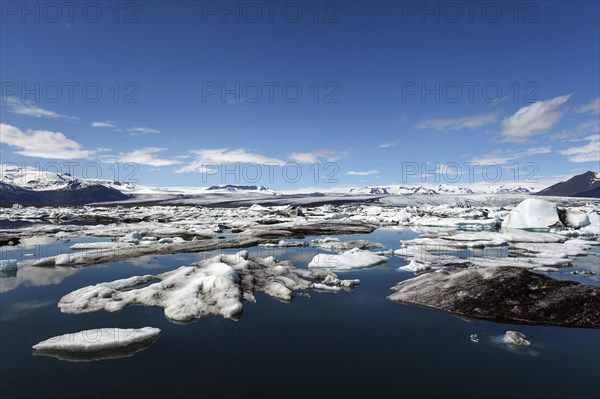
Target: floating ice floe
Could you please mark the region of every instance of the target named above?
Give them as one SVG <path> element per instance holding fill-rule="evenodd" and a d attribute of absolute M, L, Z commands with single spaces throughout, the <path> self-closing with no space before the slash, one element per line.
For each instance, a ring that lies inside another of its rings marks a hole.
<path fill-rule="evenodd" d="M 70 250 L 93 250 L 110 249 L 112 250 L 121 248 L 132 247 L 133 244 L 122 242 L 114 242 L 100 242 L 78 243 L 74 244 L 70 246 Z"/>
<path fill-rule="evenodd" d="M 147 327 L 136 329 L 105 328 L 80 331 L 80 332 L 66 334 L 48 339 L 33 346 L 33 350 L 55 350 L 77 352 L 84 352 L 104 350 L 118 348 L 145 341 L 154 338 L 160 334 L 161 330 L 157 328 Z"/>
<path fill-rule="evenodd" d="M 488 230 L 496 228 L 497 223 L 496 219 L 484 219 L 480 220 L 476 219 L 454 218 L 424 217 L 416 218 L 411 223 L 416 226 L 430 226 L 450 228 L 469 230 Z"/>
<path fill-rule="evenodd" d="M 505 334 L 502 339 L 504 343 L 515 346 L 528 346 L 532 344 L 529 341 L 525 339 L 526 335 L 522 333 L 515 331 L 508 330 Z"/>
<path fill-rule="evenodd" d="M 163 307 L 167 318 L 177 321 L 187 321 L 211 314 L 220 315 L 231 318 L 242 312 L 241 293 L 237 282 L 238 276 L 234 269 L 226 264 L 218 262 L 201 267 L 185 266 L 172 271 L 155 276 L 149 275 L 128 278 L 107 283 L 102 283 L 75 291 L 63 297 L 58 305 L 63 313 L 84 313 L 97 311 L 102 309 L 113 312 L 119 311 L 132 304 Z"/>
<path fill-rule="evenodd" d="M 312 261 L 308 265 L 309 268 L 320 268 L 339 271 L 366 268 L 380 264 L 387 261 L 387 257 L 375 254 L 375 253 L 357 248 L 352 249 L 337 255 L 327 254 L 319 254 L 313 257 Z"/>
<path fill-rule="evenodd" d="M 234 254 L 222 254 L 200 262 L 191 266 L 184 266 L 162 274 L 138 276 L 84 287 L 61 298 L 58 305 L 63 313 L 85 313 L 103 310 L 114 312 L 119 311 L 130 305 L 158 306 L 164 308 L 165 316 L 171 320 L 178 322 L 185 322 L 209 315 L 220 315 L 227 318 L 238 319 L 243 309 L 242 300 L 256 302 L 253 292 L 258 291 L 283 301 L 291 301 L 294 291 L 313 289 L 335 291 L 351 288 L 359 284 L 359 280 L 340 280 L 333 273 L 294 268 L 290 261 L 277 261 L 274 257 L 260 258 L 251 258 L 246 250 Z"/>
<path fill-rule="evenodd" d="M 115 250 L 114 248 L 80 252 L 68 253 L 39 259 L 32 264 L 34 266 L 62 266 L 81 267 L 95 264 L 111 262 L 139 257 L 147 255 L 208 251 L 229 248 L 255 246 L 266 241 L 258 238 L 247 237 L 249 238 L 233 238 L 218 240 L 196 240 L 180 242 L 165 243 L 161 245 L 135 245 L 128 247 L 120 247 Z"/>
<path fill-rule="evenodd" d="M 161 330 L 157 328 L 145 327 L 137 329 L 129 329 L 109 328 L 95 329 L 66 334 L 48 339 L 33 346 L 34 354 L 55 357 L 61 360 L 81 362 L 128 357 L 151 346 L 159 337 Z"/>
<path fill-rule="evenodd" d="M 260 244 L 261 247 L 270 248 L 276 248 L 281 247 L 279 248 L 294 247 L 305 247 L 309 244 L 305 241 L 290 241 L 280 240 L 276 243 L 268 243 Z"/>
<path fill-rule="evenodd" d="M 365 240 L 360 240 L 342 241 L 338 238 L 334 237 L 324 237 L 326 238 L 312 240 L 312 246 L 321 248 L 332 251 L 346 251 L 350 249 L 356 248 L 363 249 L 370 249 L 381 248 L 384 246 L 382 244 L 370 242 Z"/>
<path fill-rule="evenodd" d="M 470 317 L 511 323 L 540 324 L 595 328 L 600 327 L 600 287 L 582 284 L 571 281 L 563 281 L 516 267 L 486 267 L 466 269 L 445 268 L 402 281 L 392 288 L 395 292 L 387 297 L 392 301 L 422 305 Z"/>
<path fill-rule="evenodd" d="M 428 270 L 430 270 L 432 267 L 430 263 L 426 263 L 418 262 L 413 259 L 414 260 L 411 260 L 409 264 L 404 266 L 399 267 L 398 269 L 404 271 L 415 272 L 413 273 L 422 272 Z"/>

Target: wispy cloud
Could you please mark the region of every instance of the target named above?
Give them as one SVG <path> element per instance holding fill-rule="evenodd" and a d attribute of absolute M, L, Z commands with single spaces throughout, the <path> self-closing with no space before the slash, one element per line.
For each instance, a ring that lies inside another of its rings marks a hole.
<path fill-rule="evenodd" d="M 0 143 L 17 148 L 17 153 L 24 156 L 54 159 L 67 159 L 86 158 L 92 155 L 94 151 L 84 150 L 80 144 L 66 137 L 63 133 L 44 130 L 29 130 L 25 132 L 14 126 L 7 124 L 0 124 Z"/>
<path fill-rule="evenodd" d="M 134 163 L 156 167 L 167 166 L 173 165 L 181 163 L 181 161 L 174 159 L 169 159 L 159 158 L 155 156 L 164 151 L 164 148 L 154 147 L 145 147 L 145 148 L 134 150 L 128 153 L 122 154 L 118 157 L 118 162 L 125 162 Z"/>
<path fill-rule="evenodd" d="M 600 132 L 600 121 L 597 119 L 590 119 L 578 124 L 577 126 L 571 129 L 562 131 L 560 133 L 554 134 L 550 136 L 550 140 L 554 141 L 558 140 L 567 141 L 573 141 L 581 137 L 586 136 Z"/>
<path fill-rule="evenodd" d="M 365 176 L 378 174 L 381 173 L 377 170 L 373 169 L 372 170 L 362 171 L 349 171 L 345 174 L 347 175 L 352 176 Z"/>
<path fill-rule="evenodd" d="M 192 162 L 175 171 L 178 173 L 194 172 L 207 173 L 212 174 L 206 171 L 212 171 L 214 172 L 215 168 L 209 166 L 214 165 L 236 163 L 250 163 L 274 165 L 284 165 L 285 161 L 259 154 L 249 152 L 244 149 L 232 149 L 226 148 L 222 149 L 206 149 L 190 151 L 197 158 Z"/>
<path fill-rule="evenodd" d="M 136 136 L 137 135 L 156 134 L 160 133 L 160 131 L 152 128 L 144 127 L 134 127 L 130 128 L 127 128 L 126 131 L 130 133 L 130 135 Z"/>
<path fill-rule="evenodd" d="M 494 113 L 487 114 L 473 115 L 456 118 L 431 118 L 424 120 L 416 125 L 417 128 L 422 129 L 449 130 L 453 130 L 472 129 L 482 127 L 498 120 L 498 116 Z"/>
<path fill-rule="evenodd" d="M 290 154 L 289 157 L 292 161 L 299 163 L 308 164 L 320 162 L 325 161 L 330 162 L 334 162 L 346 156 L 346 152 L 339 153 L 335 151 L 327 149 L 321 149 L 310 152 L 295 152 Z"/>
<path fill-rule="evenodd" d="M 114 128 L 117 126 L 111 122 L 92 122 L 91 126 L 95 128 Z"/>
<path fill-rule="evenodd" d="M 597 97 L 597 98 L 593 100 L 589 103 L 577 107 L 575 111 L 579 113 L 600 114 L 600 97 Z"/>
<path fill-rule="evenodd" d="M 547 146 L 542 147 L 534 147 L 523 150 L 497 150 L 481 157 L 470 160 L 469 162 L 483 165 L 486 164 L 493 164 L 500 165 L 508 163 L 510 161 L 535 155 L 543 154 L 547 154 L 551 152 L 551 147 Z"/>
<path fill-rule="evenodd" d="M 509 117 L 502 120 L 502 129 L 500 133 L 504 142 L 525 142 L 532 136 L 545 133 L 551 129 L 560 119 L 564 114 L 557 109 L 568 101 L 572 94 L 568 94 L 543 101 L 539 101 L 527 106 L 520 108 L 516 113 Z"/>
<path fill-rule="evenodd" d="M 39 106 L 30 102 L 20 100 L 14 97 L 8 97 L 5 102 L 11 109 L 11 112 L 18 115 L 28 116 L 38 118 L 47 118 L 64 119 L 75 120 L 79 119 L 79 118 L 62 114 L 42 108 Z"/>
<path fill-rule="evenodd" d="M 392 142 L 382 143 L 377 146 L 377 148 L 381 149 L 385 149 L 390 148 L 398 144 L 400 142 L 398 141 L 394 141 Z"/>
<path fill-rule="evenodd" d="M 587 162 L 593 162 L 600 163 L 600 134 L 596 134 L 586 137 L 584 140 L 588 141 L 588 143 L 582 146 L 576 147 L 571 147 L 564 150 L 558 152 L 563 155 L 567 155 L 570 162 L 578 163 Z"/>

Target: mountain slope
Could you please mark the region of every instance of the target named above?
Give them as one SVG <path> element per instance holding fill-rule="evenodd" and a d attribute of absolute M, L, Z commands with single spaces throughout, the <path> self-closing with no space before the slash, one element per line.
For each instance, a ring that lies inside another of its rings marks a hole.
<path fill-rule="evenodd" d="M 0 206 L 10 206 L 16 203 L 27 206 L 73 206 L 99 202 L 118 201 L 128 199 L 129 196 L 113 188 L 107 187 L 97 184 L 89 184 L 79 181 L 71 181 L 64 187 L 59 189 L 33 190 L 24 188 L 11 184 L 0 182 Z"/>
<path fill-rule="evenodd" d="M 600 174 L 589 171 L 588 172 L 575 176 L 566 181 L 555 184 L 536 193 L 537 195 L 552 196 L 579 197 L 600 198 Z"/>

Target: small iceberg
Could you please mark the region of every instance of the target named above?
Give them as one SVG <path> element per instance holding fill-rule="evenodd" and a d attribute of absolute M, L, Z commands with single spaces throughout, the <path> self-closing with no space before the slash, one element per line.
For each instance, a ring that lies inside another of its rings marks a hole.
<path fill-rule="evenodd" d="M 72 361 L 90 361 L 128 357 L 151 346 L 159 337 L 161 330 L 157 328 L 144 327 L 137 329 L 106 328 L 86 330 L 54 337 L 41 342 L 33 346 L 34 355 L 42 355 L 55 357 L 61 360 Z"/>
<path fill-rule="evenodd" d="M 408 265 L 402 266 L 399 267 L 398 270 L 404 271 L 415 272 L 413 273 L 423 272 L 431 269 L 431 264 L 418 262 L 413 259 Z"/>
<path fill-rule="evenodd" d="M 337 255 L 325 254 L 317 254 L 308 265 L 309 268 L 323 268 L 333 270 L 350 270 L 371 267 L 387 261 L 387 257 L 375 254 L 375 253 L 357 248 L 352 249 Z"/>
<path fill-rule="evenodd" d="M 510 331 L 506 331 L 505 335 L 503 336 L 502 341 L 507 344 L 515 346 L 529 346 L 532 344 L 527 340 L 525 339 L 526 335 L 522 333 L 516 331 L 512 331 L 508 330 Z"/>

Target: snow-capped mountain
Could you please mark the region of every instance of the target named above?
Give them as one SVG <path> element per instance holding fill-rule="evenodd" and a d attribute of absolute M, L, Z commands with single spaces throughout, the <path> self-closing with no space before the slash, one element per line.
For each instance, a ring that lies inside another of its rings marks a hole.
<path fill-rule="evenodd" d="M 365 195 L 363 194 L 384 195 L 434 195 L 438 194 L 435 190 L 421 186 L 364 186 L 366 187 L 350 188 L 348 192 L 351 194 L 358 194 Z"/>
<path fill-rule="evenodd" d="M 425 195 L 448 194 L 464 195 L 473 194 L 529 194 L 536 190 L 532 187 L 527 187 L 512 185 L 486 185 L 488 186 L 475 185 L 471 188 L 457 185 L 447 184 L 440 184 L 436 186 L 431 185 L 411 186 L 398 186 L 394 185 L 388 186 L 369 186 L 353 188 L 348 189 L 348 193 L 353 194 L 392 195 Z"/>
<path fill-rule="evenodd" d="M 0 206 L 10 206 L 17 203 L 22 205 L 31 206 L 73 206 L 99 202 L 118 201 L 127 200 L 129 196 L 113 188 L 107 187 L 102 185 L 73 180 L 62 187 L 57 189 L 50 189 L 36 190 L 25 188 L 12 184 L 0 182 Z"/>
<path fill-rule="evenodd" d="M 72 176 L 68 173 L 60 173 L 12 164 L 0 164 L 0 182 L 9 185 L 2 190 L 7 190 L 9 186 L 35 191 L 60 190 L 65 189 L 70 190 L 75 187 L 92 186 L 101 186 L 117 190 L 127 195 L 135 194 L 163 196 L 182 195 L 198 195 L 221 192 L 236 193 L 254 193 L 268 195 L 277 195 L 276 191 L 263 186 L 251 185 L 217 185 L 209 187 L 156 187 L 101 179 L 77 178 Z"/>
<path fill-rule="evenodd" d="M 577 175 L 566 181 L 555 184 L 536 193 L 538 195 L 556 196 L 579 197 L 600 198 L 600 173 L 596 173 L 591 171 L 579 175 Z"/>
<path fill-rule="evenodd" d="M 495 194 L 523 194 L 532 193 L 535 189 L 531 187 L 513 186 L 499 185 L 501 186 L 488 186 L 484 193 Z"/>
<path fill-rule="evenodd" d="M 88 185 L 100 185 L 126 192 L 130 192 L 135 189 L 135 185 L 123 183 L 111 180 L 76 178 L 68 173 L 61 173 L 29 167 L 24 167 L 11 164 L 0 164 L 0 182 L 26 189 L 37 191 L 52 190 L 56 190 L 66 188 L 73 183 L 78 183 L 79 186 Z"/>
<path fill-rule="evenodd" d="M 3 183 L 33 190 L 50 190 L 64 188 L 73 179 L 69 173 L 62 174 L 49 171 L 44 171 L 32 168 L 19 167 L 15 165 L 2 164 L 0 167 L 0 181 Z"/>
<path fill-rule="evenodd" d="M 211 186 L 206 189 L 208 191 L 214 191 L 237 192 L 259 192 L 265 194 L 269 194 L 273 195 L 278 194 L 274 190 L 267 188 L 263 186 L 249 185 L 214 185 L 216 186 Z"/>
<path fill-rule="evenodd" d="M 349 193 L 354 194 L 362 194 L 385 195 L 392 195 L 390 187 L 372 187 L 367 186 L 363 187 L 353 188 L 349 189 Z"/>
<path fill-rule="evenodd" d="M 447 184 L 441 184 L 434 190 L 441 194 L 474 194 L 474 191 L 469 188 L 458 186 L 451 185 Z"/>

